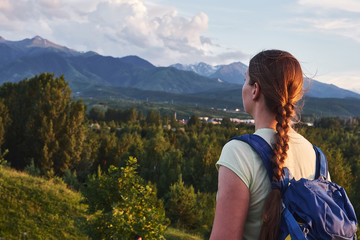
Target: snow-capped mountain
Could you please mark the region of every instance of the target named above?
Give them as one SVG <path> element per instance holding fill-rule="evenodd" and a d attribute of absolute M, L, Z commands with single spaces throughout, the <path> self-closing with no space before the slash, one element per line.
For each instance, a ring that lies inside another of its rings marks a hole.
<path fill-rule="evenodd" d="M 191 71 L 203 76 L 209 77 L 213 74 L 224 65 L 221 65 L 213 66 L 203 62 L 201 62 L 197 64 L 190 64 L 186 65 L 178 63 L 170 66 L 170 67 L 174 67 L 180 70 L 187 71 Z"/>
<path fill-rule="evenodd" d="M 180 69 L 178 70 L 192 71 L 200 75 L 208 77 L 217 79 L 221 81 L 238 84 L 242 84 L 245 77 L 245 74 L 247 70 L 248 66 L 240 62 L 236 62 L 226 65 L 218 65 L 214 66 L 201 62 L 202 63 L 185 65 L 181 64 L 175 64 L 170 66 Z"/>

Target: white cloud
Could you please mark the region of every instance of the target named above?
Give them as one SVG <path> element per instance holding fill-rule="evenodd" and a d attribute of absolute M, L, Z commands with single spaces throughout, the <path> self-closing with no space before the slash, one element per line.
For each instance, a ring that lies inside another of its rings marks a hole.
<path fill-rule="evenodd" d="M 360 42 L 360 19 L 338 18 L 334 19 L 330 18 L 308 18 L 306 19 L 301 19 L 305 22 L 309 24 L 312 28 L 314 30 L 320 31 L 337 35 L 352 39 L 358 42 Z"/>
<path fill-rule="evenodd" d="M 184 60 L 199 59 L 203 60 L 208 57 L 213 59 L 222 57 L 212 53 L 221 47 L 205 36 L 208 26 L 209 18 L 206 14 L 201 12 L 191 17 L 180 16 L 175 8 L 162 6 L 145 2 L 145 0 L 79 0 L 75 1 L 69 0 L 19 0 L 15 1 L 5 0 L 0 0 L 0 28 L 0 34 L 5 38 L 14 38 L 10 40 L 19 40 L 23 38 L 38 35 L 60 44 L 64 44 L 71 48 L 83 50 L 96 50 L 102 54 L 114 56 L 138 55 L 151 61 L 155 64 L 165 65 Z"/>
<path fill-rule="evenodd" d="M 351 12 L 360 12 L 360 2 L 357 0 L 298 0 L 298 3 L 307 7 L 325 9 L 334 9 L 346 11 Z"/>
<path fill-rule="evenodd" d="M 358 14 L 360 11 L 360 1 L 356 0 L 298 0 L 298 6 L 302 7 L 303 13 L 305 17 L 296 18 L 301 29 L 307 31 L 313 31 L 336 35 L 348 38 L 360 42 L 360 15 Z"/>

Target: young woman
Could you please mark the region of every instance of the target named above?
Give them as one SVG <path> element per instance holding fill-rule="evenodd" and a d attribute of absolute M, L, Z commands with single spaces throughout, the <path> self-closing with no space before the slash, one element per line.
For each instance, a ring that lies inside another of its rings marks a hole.
<path fill-rule="evenodd" d="M 263 138 L 273 147 L 275 155 L 272 160 L 274 164 L 273 175 L 274 180 L 279 181 L 284 166 L 288 167 L 295 179 L 305 178 L 314 179 L 315 175 L 316 156 L 311 143 L 292 129 L 290 125 L 292 119 L 296 116 L 297 104 L 303 95 L 303 75 L 301 67 L 297 59 L 287 52 L 278 50 L 267 50 L 259 53 L 251 59 L 242 91 L 244 110 L 255 119 L 255 133 Z M 213 227 L 210 240 L 225 239 L 229 240 L 234 239 L 276 239 L 280 220 L 281 208 L 281 200 L 280 191 L 272 188 L 266 171 L 261 159 L 248 144 L 241 141 L 230 141 L 224 146 L 220 157 L 217 163 L 218 171 L 218 187 L 217 202 Z"/>

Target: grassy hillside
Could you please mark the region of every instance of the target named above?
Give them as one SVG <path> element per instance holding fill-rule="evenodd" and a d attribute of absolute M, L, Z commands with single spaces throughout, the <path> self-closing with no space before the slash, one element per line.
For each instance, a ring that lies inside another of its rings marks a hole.
<path fill-rule="evenodd" d="M 23 173 L 0 166 L 0 239 L 88 239 L 84 232 L 81 230 L 86 210 L 85 206 L 79 203 L 81 198 L 80 194 L 69 190 L 64 183 L 57 183 Z"/>

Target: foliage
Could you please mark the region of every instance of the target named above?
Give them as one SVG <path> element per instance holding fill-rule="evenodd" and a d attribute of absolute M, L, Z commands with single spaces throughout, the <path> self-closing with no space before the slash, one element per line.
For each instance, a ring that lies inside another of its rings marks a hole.
<path fill-rule="evenodd" d="M 70 97 L 71 91 L 65 81 L 63 76 L 54 79 L 53 74 L 44 73 L 28 80 L 26 79 L 17 83 L 6 83 L 0 87 L 0 98 L 4 99 L 4 104 L 8 109 L 11 122 L 6 132 L 4 146 L 9 149 L 9 153 L 7 157 L 12 166 L 18 169 L 23 169 L 33 158 L 36 167 L 40 169 L 42 174 L 46 174 L 52 170 L 57 174 L 62 174 L 67 168 L 71 168 L 79 161 L 82 150 L 83 142 L 85 138 L 83 125 L 85 113 L 85 108 L 81 101 L 72 102 Z"/>
<path fill-rule="evenodd" d="M 203 193 L 199 192 L 195 193 L 193 186 L 190 185 L 189 187 L 185 186 L 181 174 L 177 182 L 170 186 L 170 190 L 167 196 L 167 200 L 166 204 L 167 210 L 167 214 L 172 221 L 172 225 L 178 228 L 185 229 L 196 229 L 200 233 L 204 235 L 209 235 L 213 221 L 215 209 L 215 194 Z"/>
<path fill-rule="evenodd" d="M 76 171 L 72 172 L 71 171 L 70 169 L 66 169 L 64 174 L 63 176 L 63 180 L 67 185 L 70 188 L 75 190 L 79 190 L 81 185 L 81 184 L 78 179 L 76 175 Z"/>
<path fill-rule="evenodd" d="M 84 239 L 88 239 L 83 228 L 83 223 L 86 216 L 85 205 L 79 203 L 81 198 L 80 194 L 67 189 L 64 184 L 55 184 L 51 181 L 36 177 L 4 167 L 0 169 L 0 239 Z"/>
<path fill-rule="evenodd" d="M 2 153 L 0 149 L 0 168 L 3 166 L 9 166 L 9 164 L 5 158 L 4 159 L 5 155 L 9 152 L 8 151 L 6 148 L 5 152 Z"/>
<path fill-rule="evenodd" d="M 34 159 L 31 159 L 31 160 L 30 164 L 25 167 L 24 170 L 24 171 L 33 176 L 38 176 L 42 175 L 40 173 L 40 169 L 36 167 L 34 163 Z"/>
<path fill-rule="evenodd" d="M 165 217 L 165 213 L 161 202 L 156 198 L 156 191 L 150 184 L 145 184 L 144 180 L 136 174 L 137 162 L 135 158 L 130 157 L 127 162 L 125 167 L 118 168 L 113 166 L 109 166 L 108 174 L 91 175 L 86 184 L 88 186 L 83 189 L 84 201 L 89 205 L 88 211 L 91 215 L 88 220 L 88 226 L 90 237 L 97 239 L 131 239 L 135 234 L 139 234 L 145 239 L 164 239 L 163 235 L 168 221 Z"/>
<path fill-rule="evenodd" d="M 178 227 L 183 227 L 185 226 L 190 228 L 194 228 L 197 220 L 196 215 L 196 195 L 192 186 L 187 187 L 185 186 L 181 175 L 180 176 L 178 182 L 170 186 L 170 191 L 168 195 L 167 208 L 167 213 L 173 224 Z"/>

